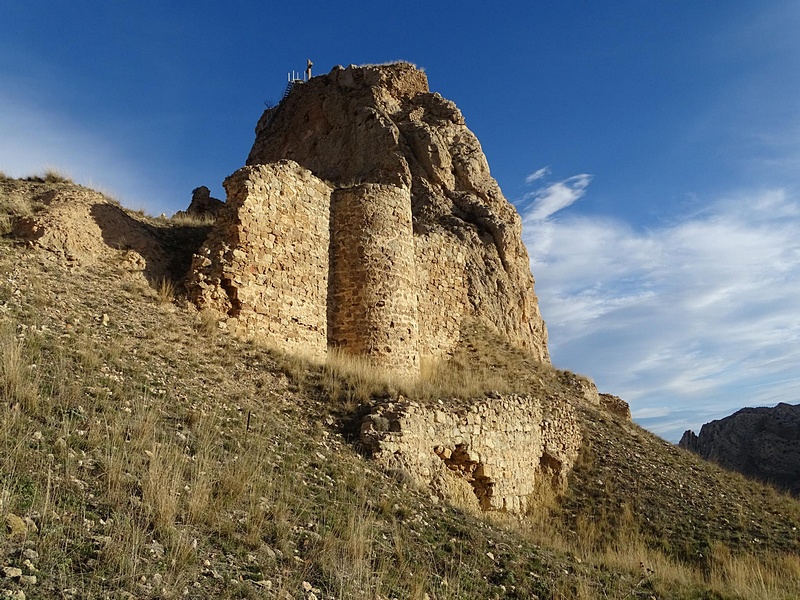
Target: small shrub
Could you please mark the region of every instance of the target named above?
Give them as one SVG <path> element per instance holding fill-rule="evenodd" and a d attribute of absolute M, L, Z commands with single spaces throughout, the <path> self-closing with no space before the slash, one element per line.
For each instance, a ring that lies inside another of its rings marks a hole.
<path fill-rule="evenodd" d="M 52 168 L 48 168 L 45 172 L 42 177 L 43 181 L 47 183 L 67 183 L 71 184 L 75 182 L 68 176 L 68 175 L 61 171 L 57 169 Z"/>
<path fill-rule="evenodd" d="M 170 278 L 163 277 L 157 281 L 155 289 L 156 290 L 157 298 L 160 304 L 171 304 L 175 299 L 176 290 L 174 282 Z"/>

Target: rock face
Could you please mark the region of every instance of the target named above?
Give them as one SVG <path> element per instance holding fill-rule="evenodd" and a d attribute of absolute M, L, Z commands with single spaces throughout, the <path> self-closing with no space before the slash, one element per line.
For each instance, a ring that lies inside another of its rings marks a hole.
<path fill-rule="evenodd" d="M 402 400 L 380 405 L 362 423 L 361 440 L 379 463 L 389 470 L 398 470 L 418 484 L 427 487 L 441 498 L 467 508 L 523 513 L 542 486 L 563 490 L 580 448 L 582 437 L 573 409 L 568 403 L 550 398 L 545 406 L 536 397 L 515 395 L 505 396 L 496 395 L 479 400 L 469 407 L 454 408 L 443 403 L 433 407 Z"/>
<path fill-rule="evenodd" d="M 745 408 L 727 417 L 703 425 L 699 435 L 687 430 L 678 444 L 682 447 L 707 459 L 751 477 L 774 484 L 796 495 L 800 495 L 800 406 L 782 403 L 772 408 Z"/>
<path fill-rule="evenodd" d="M 245 167 L 226 181 L 227 197 L 212 237 L 196 258 L 187 286 L 195 303 L 226 313 L 236 327 L 267 333 L 276 345 L 296 348 L 306 343 L 311 354 L 322 354 L 329 345 L 370 358 L 375 365 L 401 375 L 417 375 L 421 358 L 445 356 L 458 342 L 464 319 L 482 320 L 513 342 L 548 363 L 547 334 L 534 293 L 528 255 L 521 241 L 521 219 L 491 176 L 485 156 L 455 104 L 428 90 L 426 75 L 411 65 L 400 63 L 381 66 L 334 68 L 330 73 L 296 85 L 277 107 L 267 110 L 258 123 L 255 142 Z M 281 287 L 281 295 L 256 291 L 263 285 Z"/>

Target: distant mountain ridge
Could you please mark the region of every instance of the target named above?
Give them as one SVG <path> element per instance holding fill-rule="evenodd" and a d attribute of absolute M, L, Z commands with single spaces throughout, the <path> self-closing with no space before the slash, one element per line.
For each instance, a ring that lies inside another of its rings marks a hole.
<path fill-rule="evenodd" d="M 727 417 L 702 425 L 699 436 L 690 430 L 686 431 L 679 442 L 679 446 L 730 469 L 738 471 L 750 477 L 773 484 L 796 495 L 800 495 L 800 406 L 781 403 L 774 407 L 745 408 Z"/>

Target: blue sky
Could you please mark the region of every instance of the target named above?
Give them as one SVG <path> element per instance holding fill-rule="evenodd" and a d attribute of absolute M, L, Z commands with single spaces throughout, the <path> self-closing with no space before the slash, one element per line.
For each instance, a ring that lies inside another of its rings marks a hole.
<path fill-rule="evenodd" d="M 318 74 L 342 65 L 405 59 L 425 68 L 432 90 L 456 102 L 484 147 L 494 176 L 521 214 L 555 365 L 591 376 L 602 389 L 628 399 L 637 422 L 675 442 L 683 430 L 748 406 L 800 401 L 800 44 L 800 2 L 672 1 L 451 3 L 439 2 L 264 3 L 246 2 L 45 2 L 30 0 L 0 6 L 0 171 L 17 176 L 58 167 L 76 180 L 114 195 L 127 206 L 170 214 L 187 206 L 192 188 L 205 184 L 223 198 L 221 181 L 245 162 L 264 103 L 279 101 L 289 69 L 302 70 L 310 57 Z"/>

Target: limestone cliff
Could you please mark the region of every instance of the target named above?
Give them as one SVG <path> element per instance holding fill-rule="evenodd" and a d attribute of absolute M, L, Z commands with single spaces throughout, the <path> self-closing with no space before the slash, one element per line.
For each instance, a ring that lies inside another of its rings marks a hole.
<path fill-rule="evenodd" d="M 493 179 L 479 143 L 454 104 L 429 90 L 425 74 L 411 65 L 398 62 L 392 65 L 336 68 L 329 73 L 295 85 L 284 100 L 261 117 L 246 168 L 225 182 L 228 194 L 215 233 L 197 257 L 187 286 L 196 303 L 225 312 L 237 324 L 275 333 L 271 338 L 279 345 L 296 336 L 291 330 L 295 326 L 315 331 L 314 354 L 331 345 L 372 358 L 375 363 L 398 373 L 415 374 L 421 358 L 446 355 L 459 342 L 462 323 L 469 318 L 482 321 L 544 362 L 549 362 L 546 328 L 539 312 L 526 250 L 521 240 L 521 219 Z M 255 298 L 249 287 L 272 281 L 279 274 L 283 301 L 296 308 L 278 308 L 268 297 Z M 321 262 L 312 268 L 303 263 L 307 249 L 286 249 L 284 259 L 275 261 L 271 250 L 295 236 L 299 236 Z M 320 319 L 321 304 L 292 299 L 306 296 L 307 283 L 315 276 L 314 286 L 326 285 L 325 318 Z M 267 232 L 263 215 L 278 211 L 280 227 Z M 300 181 L 310 182 L 308 194 L 295 184 Z M 306 203 L 317 206 L 309 218 Z M 258 236 L 268 236 L 266 247 Z"/>
<path fill-rule="evenodd" d="M 772 483 L 797 495 L 800 491 L 800 405 L 781 404 L 771 408 L 745 408 L 727 417 L 704 424 L 698 436 L 692 431 L 686 431 L 678 444 L 682 447 L 723 466 L 760 480 Z"/>

